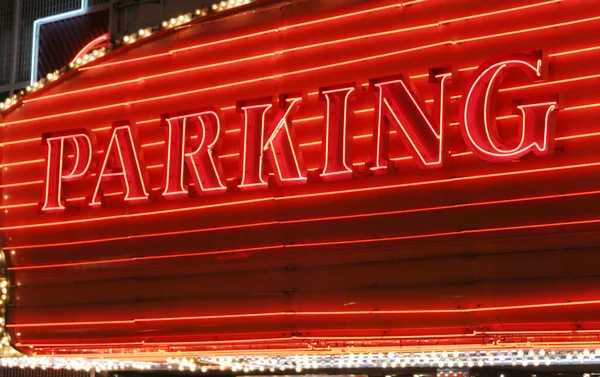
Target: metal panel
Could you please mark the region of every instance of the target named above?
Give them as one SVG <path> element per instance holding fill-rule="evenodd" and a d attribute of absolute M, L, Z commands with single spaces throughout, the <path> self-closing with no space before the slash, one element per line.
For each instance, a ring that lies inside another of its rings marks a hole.
<path fill-rule="evenodd" d="M 90 372 L 80 371 L 58 370 L 24 369 L 16 368 L 0 368 L 0 375 L 4 377 L 90 377 Z"/>
<path fill-rule="evenodd" d="M 13 9 L 14 1 L 10 0 L 2 0 L 0 3 L 0 84 L 5 84 L 9 82 L 10 78 L 13 37 Z"/>
<path fill-rule="evenodd" d="M 22 5 L 21 18 L 22 24 L 20 32 L 21 36 L 18 61 L 17 72 L 16 76 L 18 81 L 25 81 L 29 80 L 29 74 L 30 70 L 33 22 L 37 19 L 44 17 L 77 9 L 81 4 L 80 0 L 24 0 Z"/>

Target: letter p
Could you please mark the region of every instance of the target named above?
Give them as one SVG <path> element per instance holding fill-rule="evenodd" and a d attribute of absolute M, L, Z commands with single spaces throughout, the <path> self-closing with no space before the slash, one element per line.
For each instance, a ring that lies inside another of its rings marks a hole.
<path fill-rule="evenodd" d="M 41 209 L 43 212 L 62 211 L 65 209 L 64 202 L 62 195 L 62 183 L 80 180 L 86 178 L 89 173 L 93 155 L 95 148 L 95 135 L 84 129 L 78 129 L 57 133 L 48 133 L 42 135 L 42 144 L 46 149 L 46 170 L 44 186 L 44 202 Z M 71 151 L 72 155 L 67 155 L 67 148 Z"/>

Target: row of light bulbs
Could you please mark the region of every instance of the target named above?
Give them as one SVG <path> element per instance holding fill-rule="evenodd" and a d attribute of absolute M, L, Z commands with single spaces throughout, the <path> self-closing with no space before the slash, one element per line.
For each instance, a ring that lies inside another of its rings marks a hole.
<path fill-rule="evenodd" d="M 204 357 L 193 360 L 183 359 L 167 360 L 172 369 L 196 371 L 207 371 L 211 369 L 228 370 L 247 373 L 256 372 L 294 371 L 299 373 L 306 370 L 357 368 L 376 369 L 415 367 L 454 368 L 466 368 L 492 366 L 520 366 L 518 367 L 584 364 L 600 364 L 600 349 L 592 350 L 587 349 L 579 350 L 547 350 L 543 349 L 533 350 L 513 350 L 479 351 L 470 351 L 407 353 L 394 352 L 374 354 L 370 353 L 362 354 L 332 354 L 280 356 L 218 357 Z M 198 365 L 204 366 L 198 369 Z"/>
<path fill-rule="evenodd" d="M 125 35 L 121 40 L 117 40 L 104 47 L 94 50 L 75 61 L 69 63 L 68 67 L 64 67 L 49 74 L 31 85 L 27 86 L 25 90 L 22 90 L 0 103 L 0 113 L 11 108 L 20 102 L 25 96 L 38 90 L 66 74 L 99 58 L 119 46 L 128 45 L 140 40 L 148 37 L 157 32 L 179 26 L 189 22 L 193 19 L 205 16 L 209 13 L 209 9 L 197 9 L 193 12 L 184 14 L 164 21 L 159 25 L 138 30 L 138 32 Z M 210 8 L 213 12 L 217 12 L 243 5 L 248 4 L 256 0 L 228 0 L 215 3 Z"/>
<path fill-rule="evenodd" d="M 93 370 L 99 373 L 105 371 L 132 370 L 140 371 L 145 370 L 152 370 L 160 369 L 161 364 L 146 362 L 123 361 L 109 360 L 91 360 L 80 358 L 64 358 L 42 357 L 26 357 L 0 358 L 0 366 L 7 368 L 36 369 L 48 370 L 46 369 L 65 370 L 84 371 L 89 372 Z"/>
<path fill-rule="evenodd" d="M 4 272 L 6 267 L 4 255 L 0 249 L 0 356 L 15 356 L 19 353 L 11 347 L 10 341 L 10 337 L 6 331 L 5 324 L 6 326 L 6 315 L 8 296 L 8 290 L 9 282 Z"/>
<path fill-rule="evenodd" d="M 94 360 L 78 358 L 38 357 L 8 357 L 0 358 L 0 366 L 12 368 L 51 369 L 85 371 L 148 370 L 178 370 L 204 373 L 209 371 L 226 370 L 245 373 L 294 371 L 298 373 L 308 370 L 337 369 L 355 368 L 376 369 L 414 367 L 430 367 L 452 369 L 493 366 L 513 366 L 518 367 L 583 364 L 600 364 L 600 349 L 592 351 L 588 349 L 572 350 L 547 350 L 543 349 L 533 350 L 514 349 L 510 350 L 404 353 L 400 352 L 355 354 L 332 354 L 277 356 L 208 357 L 167 359 L 166 363 L 107 360 Z"/>

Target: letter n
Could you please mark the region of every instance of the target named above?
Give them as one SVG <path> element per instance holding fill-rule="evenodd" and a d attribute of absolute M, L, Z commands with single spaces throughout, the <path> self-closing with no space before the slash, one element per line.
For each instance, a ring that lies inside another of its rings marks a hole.
<path fill-rule="evenodd" d="M 446 89 L 452 73 L 439 73 L 435 70 L 430 70 L 430 81 L 437 84 L 433 111 L 421 100 L 409 79 L 399 76 L 388 78 L 371 80 L 370 85 L 371 89 L 376 95 L 375 117 L 373 137 L 373 164 L 371 168 L 375 173 L 384 172 L 388 169 L 389 157 L 389 136 L 391 125 L 396 128 L 407 150 L 419 167 L 428 169 L 441 167 L 444 163 L 445 158 L 444 143 L 444 125 L 446 121 L 447 103 Z"/>

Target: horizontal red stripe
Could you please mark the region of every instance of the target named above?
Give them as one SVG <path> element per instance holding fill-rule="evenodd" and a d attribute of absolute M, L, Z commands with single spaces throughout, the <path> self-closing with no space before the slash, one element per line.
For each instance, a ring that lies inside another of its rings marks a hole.
<path fill-rule="evenodd" d="M 584 301 L 577 301 L 514 305 L 491 307 L 442 309 L 393 310 L 373 310 L 351 311 L 288 311 L 238 314 L 226 314 L 180 317 L 166 317 L 97 321 L 61 322 L 17 323 L 7 323 L 6 328 L 49 327 L 65 327 L 99 325 L 108 325 L 131 324 L 147 322 L 184 321 L 212 320 L 217 319 L 231 319 L 269 317 L 292 316 L 345 316 L 378 315 L 384 316 L 391 315 L 438 314 L 460 314 L 502 311 L 525 310 L 549 308 L 589 306 L 600 305 L 600 300 L 588 300 Z"/>
<path fill-rule="evenodd" d="M 593 195 L 600 195 L 600 190 L 588 191 L 572 193 L 539 196 L 471 203 L 459 204 L 402 210 L 339 216 L 329 216 L 317 218 L 309 218 L 294 220 L 287 220 L 242 224 L 227 226 L 178 231 L 141 234 L 120 237 L 102 238 L 80 241 L 37 244 L 11 246 L 10 250 L 20 250 L 38 248 L 44 248 L 81 245 L 139 239 L 180 235 L 238 229 L 277 225 L 295 224 L 300 223 L 330 221 L 384 216 L 414 213 L 483 206 L 544 200 L 559 199 L 574 197 Z M 30 267 L 14 267 L 8 269 L 10 270 L 17 270 L 31 268 Z"/>
<path fill-rule="evenodd" d="M 196 257 L 200 256 L 219 255 L 255 251 L 267 251 L 279 249 L 318 247 L 365 244 L 396 241 L 401 241 L 464 235 L 501 232 L 518 230 L 539 229 L 570 226 L 596 224 L 600 223 L 600 219 L 590 219 L 588 220 L 578 220 L 536 224 L 477 229 L 432 233 L 386 237 L 362 239 L 351 239 L 336 241 L 300 243 L 273 245 L 258 247 L 235 249 L 177 254 L 159 255 L 83 262 L 13 267 L 9 267 L 8 270 L 13 271 L 44 269 L 93 265 L 124 263 L 153 260 Z"/>
<path fill-rule="evenodd" d="M 570 170 L 584 168 L 600 166 L 600 162 L 591 162 L 587 163 L 525 170 L 468 176 L 396 184 L 379 186 L 316 192 L 308 194 L 302 194 L 276 197 L 272 196 L 248 200 L 234 201 L 230 201 L 205 205 L 174 208 L 156 211 L 152 211 L 118 215 L 104 216 L 81 219 L 17 225 L 12 225 L 0 227 L 2 231 L 19 229 L 20 230 L 44 227 L 49 227 L 83 223 L 90 223 L 117 219 L 132 218 L 196 211 L 205 209 L 240 205 L 275 200 L 294 200 L 312 197 L 322 197 L 336 195 L 344 195 L 361 192 L 374 192 L 383 190 L 396 189 L 408 187 L 425 186 L 455 182 L 504 177 L 549 172 Z"/>
<path fill-rule="evenodd" d="M 63 92 L 30 99 L 24 99 L 24 103 L 40 101 L 57 97 L 61 97 L 91 91 L 114 87 L 115 86 L 139 83 L 141 79 L 145 81 L 185 73 L 232 64 L 244 63 L 252 60 L 256 60 L 278 56 L 288 53 L 336 44 L 354 41 L 419 30 L 444 26 L 452 23 L 486 17 L 501 14 L 520 11 L 535 7 L 552 4 L 556 4 L 558 0 L 552 0 L 534 4 L 504 9 L 496 11 L 477 14 L 454 19 L 443 20 L 435 23 L 426 24 L 410 27 L 379 32 L 332 40 L 280 50 L 253 56 L 247 56 L 242 58 L 197 66 L 195 67 L 146 76 L 142 76 L 127 80 L 115 82 L 98 86 Z M 189 47 L 170 51 L 169 54 L 159 56 L 169 56 L 173 53 L 190 50 Z M 286 31 L 290 27 L 285 27 Z"/>
<path fill-rule="evenodd" d="M 145 98 L 84 109 L 25 119 L 3 123 L 4 126 L 28 123 L 46 119 L 52 119 L 85 113 L 89 113 L 113 108 L 184 96 L 212 90 L 229 88 L 233 86 L 243 85 L 285 77 L 297 75 L 353 64 L 360 63 L 403 54 L 437 47 L 453 45 L 502 37 L 558 28 L 583 23 L 599 21 L 600 16 L 586 18 L 573 20 L 564 22 L 524 29 L 513 30 L 511 31 L 455 40 L 448 40 L 430 44 L 418 46 L 411 48 L 394 51 L 387 53 L 363 57 L 320 66 L 311 67 L 298 70 L 278 73 L 267 76 L 255 78 L 213 86 L 184 91 L 158 96 Z"/>

